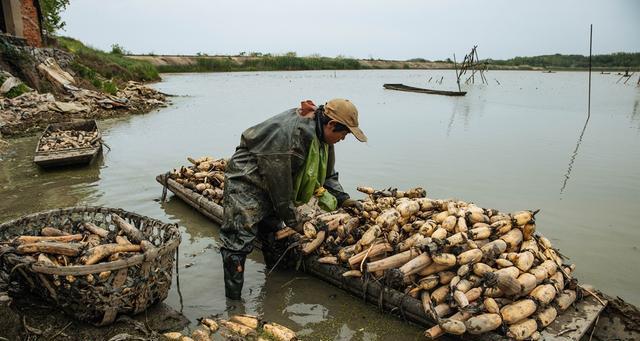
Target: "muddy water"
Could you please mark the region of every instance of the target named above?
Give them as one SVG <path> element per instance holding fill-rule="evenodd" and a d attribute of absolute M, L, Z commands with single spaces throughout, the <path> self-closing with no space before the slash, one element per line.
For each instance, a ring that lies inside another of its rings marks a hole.
<path fill-rule="evenodd" d="M 110 150 L 89 167 L 45 172 L 31 164 L 36 137 L 17 139 L 0 163 L 0 222 L 45 209 L 82 204 L 115 206 L 181 225 L 183 235 L 179 265 L 181 299 L 174 282 L 167 303 L 183 311 L 191 320 L 204 315 L 225 314 L 230 310 L 264 314 L 267 319 L 284 324 L 313 339 L 359 340 L 420 338 L 421 329 L 407 325 L 346 294 L 304 274 L 276 272 L 266 278 L 261 254 L 253 253 L 248 261 L 243 305 L 228 305 L 224 296 L 217 226 L 174 197 L 160 203 L 161 189 L 153 177 L 186 162 L 186 156 L 231 156 L 242 130 L 307 98 L 320 102 L 333 97 L 351 98 L 361 109 L 361 125 L 370 141 L 363 145 L 351 137 L 337 145 L 337 165 L 343 185 L 356 197 L 355 185 L 407 187 L 423 185 L 433 199 L 453 197 L 508 211 L 539 208 L 538 229 L 578 265 L 578 277 L 610 294 L 640 305 L 639 280 L 640 250 L 640 88 L 615 82 L 620 76 L 593 74 L 592 113 L 584 130 L 587 113 L 587 73 L 489 72 L 489 85 L 472 85 L 466 97 L 456 98 L 382 90 L 382 83 L 402 83 L 429 88 L 454 89 L 453 71 L 324 71 L 254 73 L 165 75 L 157 89 L 177 95 L 171 107 L 140 116 L 99 122 Z M 443 85 L 434 83 L 445 75 Z"/>

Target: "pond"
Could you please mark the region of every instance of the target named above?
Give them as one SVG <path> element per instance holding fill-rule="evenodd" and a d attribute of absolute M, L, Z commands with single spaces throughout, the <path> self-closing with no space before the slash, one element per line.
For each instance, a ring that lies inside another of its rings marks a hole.
<path fill-rule="evenodd" d="M 363 196 L 354 189 L 360 185 L 397 188 L 424 187 L 431 198 L 455 198 L 508 212 L 525 209 L 540 209 L 536 227 L 577 266 L 577 278 L 610 294 L 640 305 L 639 274 L 630 270 L 640 268 L 640 90 L 633 80 L 623 85 L 615 74 L 592 73 L 591 114 L 587 114 L 588 76 L 587 72 L 539 72 L 493 71 L 486 73 L 488 84 L 462 85 L 468 94 L 460 98 L 383 90 L 382 83 L 401 83 L 426 88 L 456 90 L 454 70 L 372 70 L 360 71 L 261 72 L 162 75 L 164 80 L 153 87 L 176 96 L 171 107 L 143 115 L 99 122 L 109 149 L 92 166 L 54 171 L 39 170 L 32 162 L 37 137 L 16 139 L 0 163 L 0 222 L 47 209 L 84 204 L 117 207 L 181 225 L 183 237 L 179 257 L 180 296 L 174 283 L 166 303 L 182 311 L 193 321 L 200 316 L 240 311 L 263 314 L 265 318 L 288 326 L 309 338 L 342 340 L 419 339 L 423 330 L 390 317 L 358 299 L 302 273 L 277 271 L 266 277 L 261 253 L 253 252 L 247 263 L 243 305 L 225 301 L 218 226 L 173 196 L 161 203 L 161 188 L 154 176 L 186 164 L 188 156 L 230 157 L 244 129 L 310 98 L 319 104 L 338 96 L 352 100 L 360 111 L 360 125 L 370 142 L 361 144 L 351 136 L 336 146 L 336 165 L 343 187 L 357 199 Z"/>

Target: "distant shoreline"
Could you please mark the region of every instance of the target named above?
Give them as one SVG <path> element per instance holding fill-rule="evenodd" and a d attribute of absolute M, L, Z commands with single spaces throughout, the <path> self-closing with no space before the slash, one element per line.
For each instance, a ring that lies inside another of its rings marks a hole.
<path fill-rule="evenodd" d="M 340 58 L 284 56 L 230 56 L 158 55 L 127 55 L 126 58 L 149 62 L 162 73 L 217 72 L 276 71 L 334 70 L 447 70 L 454 70 L 454 63 L 438 61 L 422 61 L 412 60 L 406 61 Z M 488 70 L 536 71 L 541 72 L 549 70 L 554 71 L 587 71 L 589 67 L 545 67 L 525 65 L 507 65 L 487 64 Z M 591 68 L 595 72 L 623 72 L 627 70 L 634 72 L 640 71 L 640 67 L 609 66 L 605 67 L 599 66 Z"/>

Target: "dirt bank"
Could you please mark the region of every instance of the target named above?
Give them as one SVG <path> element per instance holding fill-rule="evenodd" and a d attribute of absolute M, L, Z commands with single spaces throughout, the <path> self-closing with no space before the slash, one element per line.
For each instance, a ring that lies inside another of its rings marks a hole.
<path fill-rule="evenodd" d="M 109 78 L 86 66 L 86 55 L 79 55 L 53 47 L 43 48 L 15 45 L 0 37 L 0 137 L 27 135 L 44 129 L 50 123 L 86 118 L 98 119 L 132 114 L 145 113 L 168 104 L 167 96 L 131 79 Z M 115 63 L 104 65 L 104 69 L 117 69 Z"/>
<path fill-rule="evenodd" d="M 49 93 L 28 92 L 14 98 L 0 97 L 0 133 L 4 136 L 16 136 L 27 135 L 44 129 L 50 123 L 66 121 L 83 118 L 101 119 L 111 117 L 134 114 L 145 113 L 168 104 L 167 96 L 141 84 L 130 81 L 124 89 L 117 91 L 115 95 L 111 95 L 88 89 L 76 88 L 60 95 Z"/>
<path fill-rule="evenodd" d="M 170 66 L 182 67 L 186 70 L 190 70 L 189 66 L 194 66 L 203 61 L 231 61 L 238 66 L 242 66 L 246 62 L 259 60 L 266 57 L 252 56 L 200 56 L 178 55 L 129 55 L 128 58 L 148 62 L 155 66 L 160 68 Z M 454 69 L 454 64 L 447 62 L 436 62 L 417 60 L 400 61 L 394 60 L 364 59 L 357 59 L 361 69 Z M 502 66 L 498 69 L 509 70 L 543 70 L 541 68 L 526 66 Z M 491 67 L 493 70 L 497 67 Z"/>

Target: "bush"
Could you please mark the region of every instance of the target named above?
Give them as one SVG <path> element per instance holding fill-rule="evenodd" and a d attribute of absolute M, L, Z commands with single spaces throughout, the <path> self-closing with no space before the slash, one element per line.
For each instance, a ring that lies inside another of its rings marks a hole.
<path fill-rule="evenodd" d="M 125 55 L 130 53 L 130 52 L 124 49 L 125 48 L 118 44 L 114 44 L 110 46 L 112 47 L 111 54 L 120 55 L 120 56 Z"/>
<path fill-rule="evenodd" d="M 107 81 L 102 83 L 102 91 L 109 94 L 113 95 L 117 95 L 116 94 L 118 90 L 117 86 L 112 82 L 111 81 Z"/>

